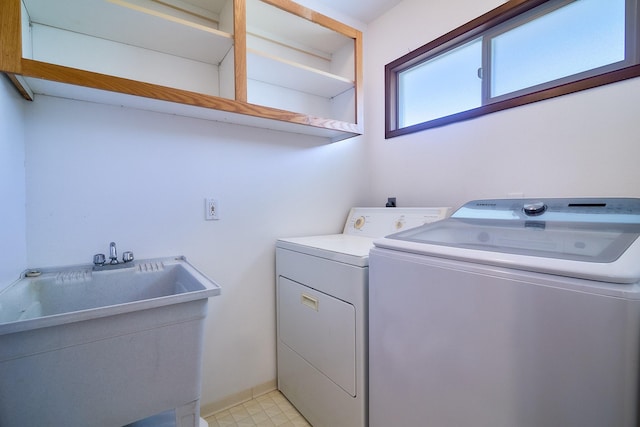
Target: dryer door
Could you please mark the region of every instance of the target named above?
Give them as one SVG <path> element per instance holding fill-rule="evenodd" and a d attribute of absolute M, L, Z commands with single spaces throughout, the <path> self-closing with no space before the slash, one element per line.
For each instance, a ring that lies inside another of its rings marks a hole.
<path fill-rule="evenodd" d="M 341 300 L 280 276 L 278 297 L 279 311 L 279 337 L 281 341 L 352 396 L 356 395 L 356 316 L 354 306 Z"/>

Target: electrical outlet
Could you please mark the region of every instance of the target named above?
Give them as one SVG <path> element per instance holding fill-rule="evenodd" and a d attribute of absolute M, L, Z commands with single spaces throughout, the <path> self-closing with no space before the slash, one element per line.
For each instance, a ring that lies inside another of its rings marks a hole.
<path fill-rule="evenodd" d="M 220 218 L 219 203 L 217 199 L 207 198 L 205 201 L 205 220 L 219 220 Z"/>

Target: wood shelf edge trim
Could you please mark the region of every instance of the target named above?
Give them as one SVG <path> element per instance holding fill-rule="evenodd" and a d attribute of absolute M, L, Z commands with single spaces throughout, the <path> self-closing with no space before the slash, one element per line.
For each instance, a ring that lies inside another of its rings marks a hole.
<path fill-rule="evenodd" d="M 246 102 L 248 98 L 247 79 L 247 60 L 246 53 L 247 47 L 246 24 L 246 0 L 234 0 L 234 35 L 235 39 L 234 44 L 234 73 L 235 97 L 237 101 Z"/>
<path fill-rule="evenodd" d="M 23 98 L 28 101 L 34 101 L 34 95 L 29 87 L 24 80 L 21 75 L 16 74 L 12 73 L 5 73 L 5 74 Z"/>
<path fill-rule="evenodd" d="M 356 29 L 327 16 L 289 0 L 260 0 L 266 3 L 303 18 L 352 38 L 361 37 L 361 32 Z"/>
<path fill-rule="evenodd" d="M 134 11 L 139 13 L 143 13 L 150 16 L 179 24 L 188 27 L 223 38 L 233 39 L 232 35 L 223 31 L 190 21 L 162 12 L 130 2 L 126 0 L 105 0 L 111 3 Z M 162 4 L 164 3 L 158 2 L 158 3 Z"/>
<path fill-rule="evenodd" d="M 253 54 L 271 60 L 309 73 L 345 83 L 355 86 L 355 81 L 342 76 L 325 71 L 297 62 L 286 59 L 257 49 L 247 48 L 247 53 Z"/>
<path fill-rule="evenodd" d="M 21 63 L 20 58 L 22 57 L 21 8 L 21 2 L 16 0 L 0 0 L 0 70 L 9 73 L 21 73 Z"/>
<path fill-rule="evenodd" d="M 364 85 L 364 74 L 363 51 L 363 40 L 361 36 L 354 39 L 354 54 L 355 58 L 354 63 L 355 70 L 354 70 L 356 89 L 355 87 L 356 95 L 355 108 L 356 110 L 355 115 L 357 124 L 364 124 L 364 93 L 363 89 Z"/>
<path fill-rule="evenodd" d="M 23 76 L 48 80 L 68 84 L 113 92 L 158 100 L 223 111 L 233 113 L 309 126 L 319 128 L 358 134 L 362 134 L 361 125 L 307 115 L 214 96 L 208 95 L 117 77 L 26 59 L 22 59 Z"/>

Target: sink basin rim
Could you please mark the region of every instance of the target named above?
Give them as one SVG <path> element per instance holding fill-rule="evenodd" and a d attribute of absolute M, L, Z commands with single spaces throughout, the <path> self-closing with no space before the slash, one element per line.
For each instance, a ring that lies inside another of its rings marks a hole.
<path fill-rule="evenodd" d="M 205 275 L 188 262 L 184 256 L 168 257 L 138 260 L 132 261 L 134 269 L 140 265 L 160 263 L 164 266 L 179 265 L 189 274 L 202 285 L 203 289 L 192 291 L 109 305 L 30 318 L 13 320 L 0 324 L 0 335 L 88 320 L 136 311 L 176 304 L 217 296 L 222 292 L 220 286 Z M 92 264 L 77 265 L 60 267 L 48 267 L 35 269 L 31 268 L 23 272 L 18 280 L 0 291 L 0 299 L 4 292 L 26 279 L 38 279 L 43 275 L 68 271 L 79 272 L 86 271 L 94 275 L 107 274 L 117 271 L 127 271 L 123 270 L 114 270 L 92 271 Z M 34 270 L 42 273 L 36 277 L 27 277 L 28 273 L 33 274 Z"/>

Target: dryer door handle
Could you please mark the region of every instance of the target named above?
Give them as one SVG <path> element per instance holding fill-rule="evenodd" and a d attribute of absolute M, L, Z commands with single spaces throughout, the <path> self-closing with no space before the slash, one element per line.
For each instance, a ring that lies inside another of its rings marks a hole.
<path fill-rule="evenodd" d="M 318 307 L 319 303 L 318 299 L 315 298 L 309 295 L 302 293 L 301 296 L 301 302 L 302 304 L 315 310 L 316 311 L 318 311 Z"/>

